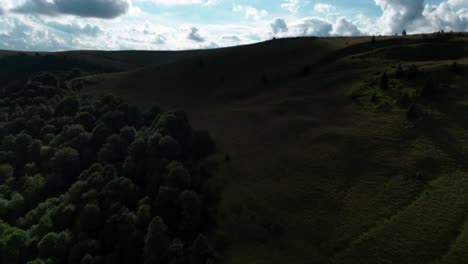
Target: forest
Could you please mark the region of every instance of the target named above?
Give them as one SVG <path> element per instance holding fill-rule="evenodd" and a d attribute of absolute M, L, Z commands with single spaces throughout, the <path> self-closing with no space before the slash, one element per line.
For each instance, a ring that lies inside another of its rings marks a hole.
<path fill-rule="evenodd" d="M 76 68 L 66 73 L 56 74 L 44 72 L 32 74 L 24 84 L 5 86 L 0 92 L 0 263 L 19 264 L 52 264 L 145 263 L 198 264 L 213 263 L 218 257 L 218 249 L 207 234 L 214 226 L 219 193 L 218 188 L 209 181 L 216 170 L 216 164 L 208 158 L 215 152 L 215 144 L 207 131 L 200 131 L 193 129 L 185 112 L 181 110 L 165 111 L 156 106 L 143 110 L 115 97 L 82 95 L 68 82 L 82 72 Z"/>

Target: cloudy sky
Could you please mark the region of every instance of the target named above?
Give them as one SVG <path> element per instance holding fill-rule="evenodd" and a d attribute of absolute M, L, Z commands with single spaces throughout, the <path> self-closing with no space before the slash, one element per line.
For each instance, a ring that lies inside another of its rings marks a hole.
<path fill-rule="evenodd" d="M 256 42 L 276 37 L 299 36 L 340 36 L 386 34 L 394 34 L 405 29 L 410 33 L 442 31 L 468 31 L 468 0 L 288 0 L 0 0 L 0 49 L 53 51 L 54 50 L 89 49 L 120 50 L 125 49 L 172 50 L 222 47 Z"/>

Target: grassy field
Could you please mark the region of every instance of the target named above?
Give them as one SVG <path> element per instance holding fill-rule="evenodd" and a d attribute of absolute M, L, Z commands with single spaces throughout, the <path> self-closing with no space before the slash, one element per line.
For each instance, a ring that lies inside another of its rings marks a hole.
<path fill-rule="evenodd" d="M 372 44 L 370 37 L 356 38 L 312 38 L 280 39 L 253 45 L 184 54 L 169 58 L 165 55 L 139 63 L 140 57 L 133 57 L 127 62 L 125 54 L 114 55 L 107 61 L 124 61 L 128 71 L 87 76 L 83 92 L 93 94 L 113 94 L 145 107 L 155 104 L 168 108 L 185 108 L 196 127 L 209 129 L 218 144 L 219 173 L 216 180 L 223 188 L 216 236 L 230 243 L 225 260 L 231 264 L 322 263 L 463 263 L 468 253 L 468 222 L 466 216 L 468 208 L 468 171 L 465 153 L 468 146 L 468 36 L 455 34 L 438 38 L 432 35 L 400 37 L 380 37 Z M 432 96 L 420 96 L 429 79 L 437 83 L 437 93 Z M 386 90 L 379 89 L 379 81 L 384 71 L 388 74 L 390 88 Z M 410 120 L 406 117 L 411 104 L 417 106 L 417 118 Z M 406 74 L 402 77 L 395 74 L 399 63 Z M 457 64 L 456 71 L 449 71 L 455 60 Z"/>

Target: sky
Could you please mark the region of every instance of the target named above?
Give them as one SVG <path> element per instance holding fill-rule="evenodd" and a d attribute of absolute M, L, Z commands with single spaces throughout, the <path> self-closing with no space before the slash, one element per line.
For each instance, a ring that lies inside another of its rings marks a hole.
<path fill-rule="evenodd" d="M 438 31 L 468 31 L 468 0 L 278 0 L 0 0 L 0 49 L 32 51 L 52 51 L 86 49 L 113 50 L 174 50 L 215 48 L 260 42 L 274 37 L 319 36 L 393 35 L 405 30 L 409 33 L 426 33 Z"/>

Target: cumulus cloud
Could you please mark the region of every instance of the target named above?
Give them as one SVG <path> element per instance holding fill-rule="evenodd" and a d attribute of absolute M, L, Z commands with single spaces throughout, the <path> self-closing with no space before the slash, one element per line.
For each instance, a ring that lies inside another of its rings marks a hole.
<path fill-rule="evenodd" d="M 95 25 L 86 24 L 85 26 L 81 26 L 77 23 L 65 24 L 53 21 L 48 23 L 47 22 L 47 26 L 63 32 L 66 33 L 76 35 L 82 35 L 95 37 L 102 33 L 103 33 L 103 31 L 99 26 Z"/>
<path fill-rule="evenodd" d="M 468 27 L 468 0 L 446 0 L 436 5 L 424 4 L 424 0 L 374 0 L 376 5 L 380 7 L 383 13 L 377 22 L 379 33 L 388 34 L 398 33 L 405 29 L 409 32 L 413 33 L 422 32 L 430 32 L 442 30 L 466 31 Z"/>
<path fill-rule="evenodd" d="M 278 5 L 291 13 L 281 18 L 270 20 L 268 11 L 248 5 L 232 5 L 232 10 L 238 13 L 238 19 L 244 17 L 244 21 L 231 23 L 227 20 L 220 24 L 212 24 L 208 22 L 192 28 L 182 25 L 178 26 L 176 22 L 185 18 L 177 17 L 178 13 L 174 12 L 155 15 L 144 9 L 137 16 L 135 3 L 150 2 L 159 5 L 178 5 L 177 10 L 185 8 L 179 5 L 197 5 L 201 8 L 224 0 L 0 0 L 0 24 L 0 49 L 41 50 L 90 49 L 170 49 L 174 50 L 200 48 L 246 44 L 270 39 L 275 36 L 347 36 L 400 33 L 404 28 L 410 33 L 443 31 L 468 31 L 468 0 L 441 0 L 436 4 L 425 4 L 426 0 L 374 0 L 374 4 L 382 10 L 382 15 L 357 14 L 353 16 L 341 17 L 341 9 L 325 3 L 330 1 L 290 0 L 280 0 Z M 300 17 L 298 11 L 308 4 L 318 17 Z M 112 18 L 123 14 L 127 15 L 110 22 L 93 18 Z M 30 15 L 28 14 L 43 14 L 44 16 Z M 74 17 L 60 15 L 73 15 Z M 203 33 L 198 29 L 202 27 Z"/>
<path fill-rule="evenodd" d="M 431 31 L 438 30 L 451 31 L 449 30 L 458 31 L 468 31 L 468 9 L 464 8 L 457 11 L 454 10 L 454 7 L 464 1 L 462 0 L 452 1 L 444 2 L 436 6 L 428 5 L 427 4 L 423 12 L 425 20 L 421 26 L 421 31 Z"/>
<path fill-rule="evenodd" d="M 98 18 L 111 19 L 127 13 L 131 6 L 131 0 L 28 0 L 12 10 L 15 12 L 22 13 L 32 13 L 53 16 L 62 15 L 62 14 L 79 16 L 80 17 L 93 17 Z"/>
<path fill-rule="evenodd" d="M 381 29 L 382 33 L 387 34 L 392 34 L 396 32 L 401 32 L 405 29 L 412 30 L 414 26 L 417 21 L 423 18 L 422 13 L 424 9 L 424 0 L 374 0 L 375 4 L 380 7 L 383 13 L 378 22 Z"/>
<path fill-rule="evenodd" d="M 450 0 L 446 1 L 452 6 L 457 7 L 463 7 L 468 8 L 468 0 Z"/>
<path fill-rule="evenodd" d="M 195 27 L 191 27 L 189 34 L 188 33 L 187 38 L 196 42 L 204 42 L 205 40 L 206 39 L 202 37 L 199 32 L 199 29 Z"/>
<path fill-rule="evenodd" d="M 29 21 L 24 21 L 17 19 L 8 19 L 4 20 L 0 20 L 0 23 L 4 24 L 8 24 L 9 28 L 7 32 L 0 34 L 0 49 L 21 50 L 27 51 L 28 50 L 34 50 L 53 51 L 57 50 L 70 49 L 72 45 L 66 40 L 60 37 L 48 34 L 47 29 Z"/>
<path fill-rule="evenodd" d="M 344 17 L 342 17 L 337 20 L 333 26 L 333 29 L 331 33 L 332 35 L 341 36 L 356 36 L 363 35 L 363 34 L 354 23 Z"/>
<path fill-rule="evenodd" d="M 323 19 L 312 17 L 307 17 L 301 19 L 294 23 L 292 31 L 293 35 L 302 36 L 329 36 L 333 28 L 333 26 L 330 22 Z"/>
<path fill-rule="evenodd" d="M 0 15 L 2 15 L 6 13 L 11 7 L 12 4 L 11 0 L 0 0 Z"/>
<path fill-rule="evenodd" d="M 271 28 L 273 33 L 275 34 L 288 32 L 288 27 L 285 21 L 286 20 L 280 19 L 282 18 L 278 18 L 274 20 L 270 25 Z"/>

